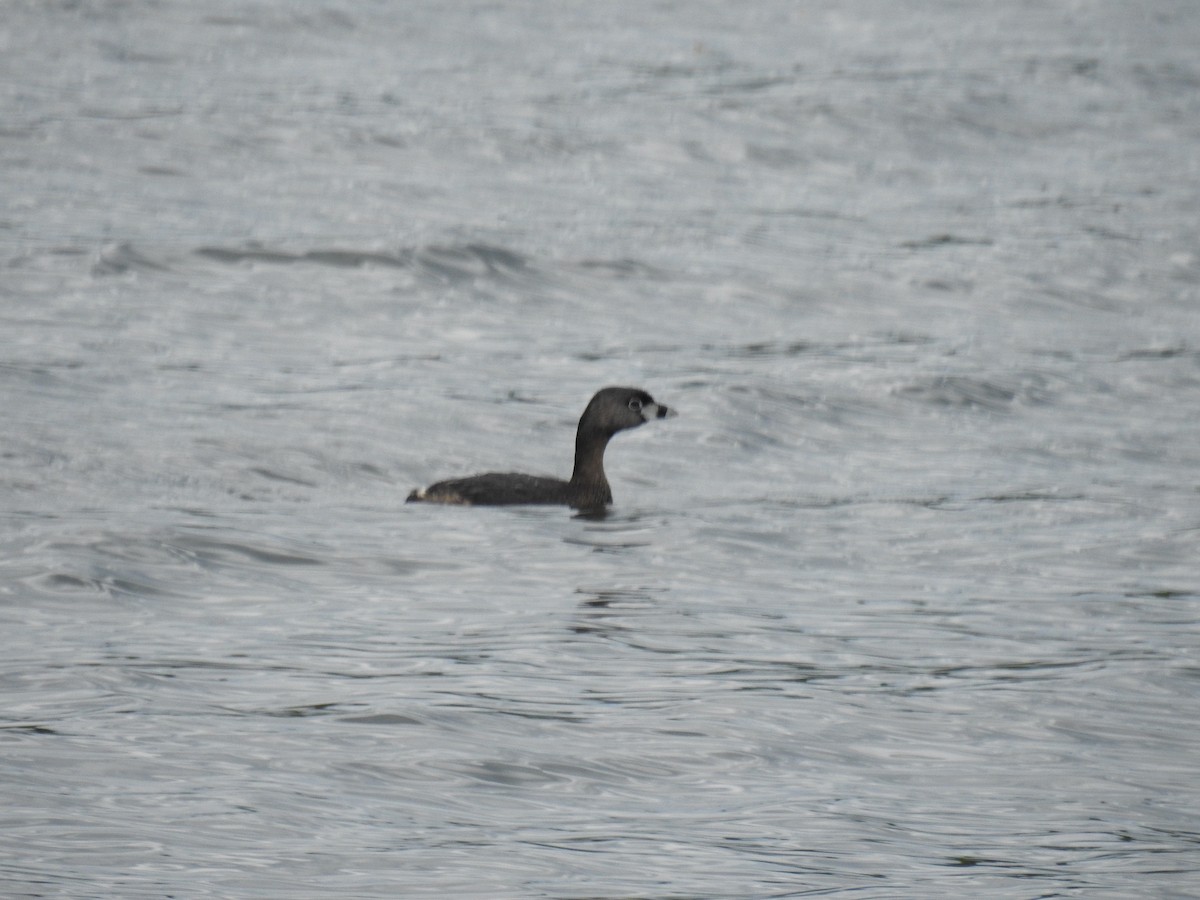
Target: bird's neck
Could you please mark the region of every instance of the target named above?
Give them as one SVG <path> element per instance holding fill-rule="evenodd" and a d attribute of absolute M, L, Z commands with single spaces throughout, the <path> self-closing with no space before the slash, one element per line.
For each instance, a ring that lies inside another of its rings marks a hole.
<path fill-rule="evenodd" d="M 580 430 L 577 435 L 574 468 L 570 482 L 574 489 L 598 490 L 605 495 L 611 496 L 605 474 L 603 463 L 604 455 L 610 436 L 602 432 Z"/>

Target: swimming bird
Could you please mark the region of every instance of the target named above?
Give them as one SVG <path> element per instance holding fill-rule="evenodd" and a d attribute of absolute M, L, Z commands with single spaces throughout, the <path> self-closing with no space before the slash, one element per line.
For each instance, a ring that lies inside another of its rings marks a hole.
<path fill-rule="evenodd" d="M 570 480 L 516 473 L 489 473 L 438 482 L 423 489 L 413 490 L 406 502 L 428 502 L 469 505 L 564 505 L 583 510 L 596 510 L 612 503 L 613 496 L 603 468 L 604 453 L 611 438 L 620 431 L 637 427 L 647 422 L 676 415 L 676 411 L 656 402 L 644 389 L 627 387 L 605 387 L 594 395 L 581 416 L 576 432 L 574 469 Z"/>

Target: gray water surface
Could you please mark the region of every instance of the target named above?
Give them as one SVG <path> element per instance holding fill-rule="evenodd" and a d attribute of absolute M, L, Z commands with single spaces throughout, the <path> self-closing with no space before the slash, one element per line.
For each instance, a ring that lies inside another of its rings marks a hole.
<path fill-rule="evenodd" d="M 897 898 L 1200 897 L 1200 56 L 1200 8 L 1189 2 L 922 3 L 917 0 L 667 4 L 94 2 L 7 3 L 0 37 L 0 835 L 0 893 L 13 897 Z M 601 520 L 554 508 L 474 509 L 403 504 L 411 487 L 491 468 L 568 475 L 574 424 L 591 393 L 605 384 L 641 385 L 682 415 L 615 438 L 607 460 L 616 504 Z"/>

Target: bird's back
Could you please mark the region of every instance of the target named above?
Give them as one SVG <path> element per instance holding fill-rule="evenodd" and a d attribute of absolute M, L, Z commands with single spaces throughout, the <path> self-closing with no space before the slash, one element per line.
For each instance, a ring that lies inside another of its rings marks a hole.
<path fill-rule="evenodd" d="M 468 477 L 438 482 L 422 490 L 412 492 L 408 498 L 409 502 L 419 501 L 462 504 L 467 505 L 506 505 L 569 504 L 571 499 L 569 482 L 561 479 L 517 473 L 486 473 Z"/>

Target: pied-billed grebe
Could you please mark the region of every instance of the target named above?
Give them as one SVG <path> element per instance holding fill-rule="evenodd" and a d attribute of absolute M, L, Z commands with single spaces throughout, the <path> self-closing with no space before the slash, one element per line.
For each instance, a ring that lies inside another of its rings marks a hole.
<path fill-rule="evenodd" d="M 617 432 L 639 426 L 649 421 L 676 415 L 675 411 L 655 402 L 647 392 L 637 388 L 606 387 L 594 395 L 579 420 L 576 437 L 575 464 L 571 480 L 512 473 L 490 473 L 439 482 L 411 493 L 406 500 L 469 505 L 513 505 L 536 504 L 568 505 L 578 509 L 597 509 L 612 502 L 612 494 L 604 472 L 603 459 L 608 442 Z"/>

